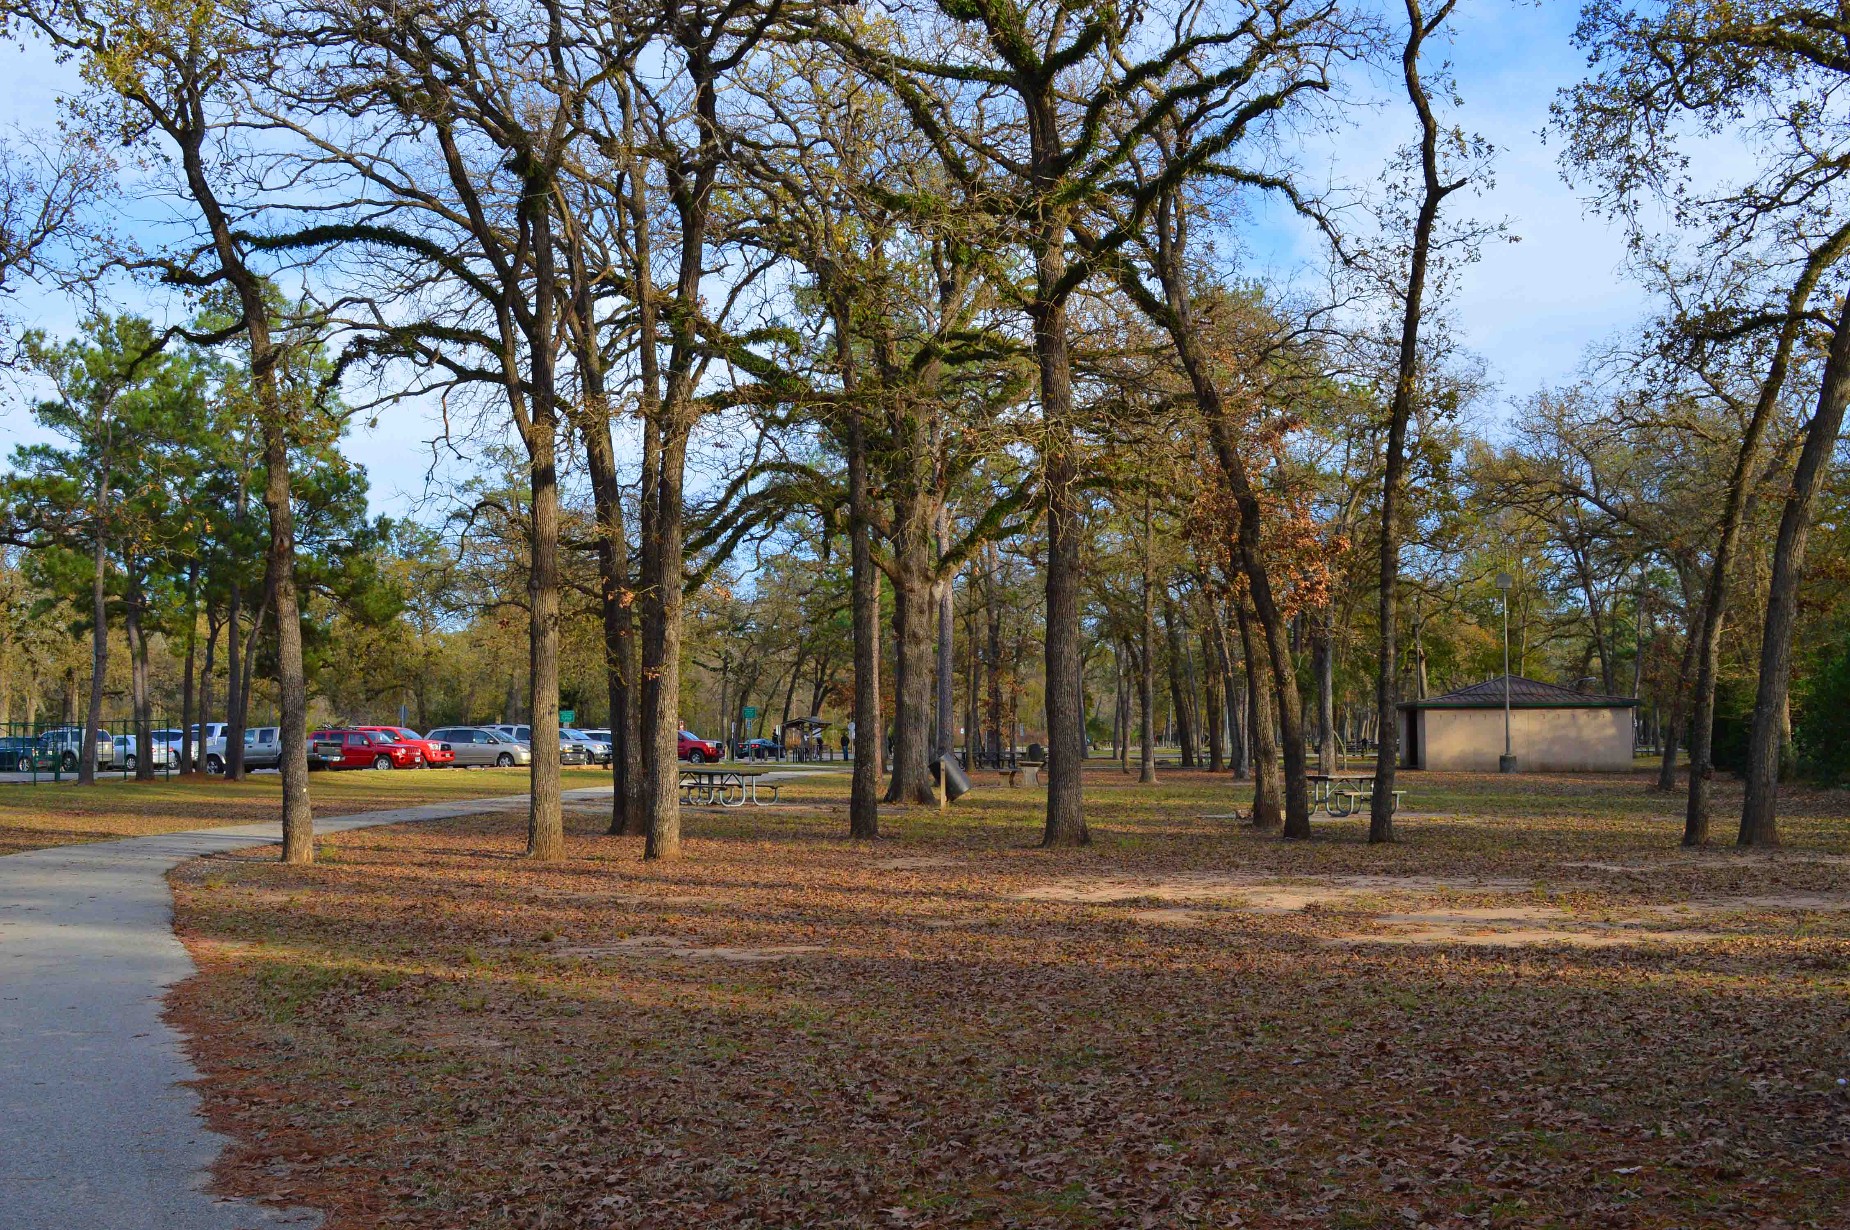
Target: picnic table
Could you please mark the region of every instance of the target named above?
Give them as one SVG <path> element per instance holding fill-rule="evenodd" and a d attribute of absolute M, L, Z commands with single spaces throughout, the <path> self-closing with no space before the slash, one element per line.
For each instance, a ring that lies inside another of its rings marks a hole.
<path fill-rule="evenodd" d="M 1305 775 L 1311 789 L 1310 810 L 1313 816 L 1320 806 L 1329 816 L 1340 818 L 1354 814 L 1362 803 L 1371 801 L 1376 776 L 1372 773 L 1310 773 Z M 1397 811 L 1405 791 L 1396 789 L 1393 793 L 1393 809 Z"/>
<path fill-rule="evenodd" d="M 1340 788 L 1347 786 L 1353 789 L 1360 784 L 1372 784 L 1374 777 L 1373 772 L 1363 773 L 1340 772 L 1328 774 L 1318 772 L 1305 774 L 1310 787 L 1310 809 L 1313 814 L 1320 808 L 1331 815 L 1330 806 L 1333 796 Z"/>
<path fill-rule="evenodd" d="M 777 802 L 779 787 L 774 783 L 761 783 L 762 772 L 729 769 L 681 768 L 679 778 L 680 802 L 686 805 L 740 807 L 749 802 L 755 806 L 765 806 Z M 767 789 L 770 797 L 762 797 Z"/>

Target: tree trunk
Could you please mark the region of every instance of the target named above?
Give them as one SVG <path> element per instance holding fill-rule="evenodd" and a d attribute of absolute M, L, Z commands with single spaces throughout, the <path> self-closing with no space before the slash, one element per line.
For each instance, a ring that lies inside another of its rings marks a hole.
<path fill-rule="evenodd" d="M 1125 665 L 1125 659 L 1129 652 L 1128 647 L 1121 641 L 1114 646 L 1115 684 L 1114 741 L 1113 753 L 1122 774 L 1128 775 L 1129 769 L 1128 753 L 1130 736 L 1129 731 L 1131 706 L 1129 677 Z"/>
<path fill-rule="evenodd" d="M 1313 669 L 1317 683 L 1319 740 L 1319 772 L 1331 775 L 1337 771 L 1337 741 L 1334 698 L 1334 659 L 1330 621 L 1334 613 L 1327 609 L 1314 616 L 1312 639 Z"/>
<path fill-rule="evenodd" d="M 178 771 L 183 778 L 195 771 L 190 732 L 193 723 L 195 703 L 195 675 L 198 615 L 197 596 L 199 565 L 196 560 L 188 563 L 185 607 L 187 615 L 186 648 L 183 669 Z"/>
<path fill-rule="evenodd" d="M 1225 682 L 1224 696 L 1227 720 L 1229 757 L 1227 766 L 1235 779 L 1244 778 L 1249 771 L 1246 713 L 1249 705 L 1236 682 L 1225 622 L 1220 613 L 1218 601 L 1209 594 L 1207 600 L 1210 628 L 1214 642 L 1213 649 Z"/>
<path fill-rule="evenodd" d="M 204 758 L 201 765 L 209 770 L 208 737 L 207 733 L 210 723 L 210 702 L 212 694 L 211 682 L 215 661 L 217 640 L 222 626 L 213 607 L 209 602 L 206 613 L 208 629 L 208 635 L 200 673 L 198 700 L 199 755 Z M 190 725 L 187 732 L 190 739 Z"/>
<path fill-rule="evenodd" d="M 1193 310 L 1189 278 L 1182 254 L 1180 203 L 1169 197 L 1160 205 L 1155 223 L 1159 234 L 1159 267 L 1166 309 L 1162 321 L 1171 338 L 1209 432 L 1214 455 L 1238 514 L 1229 545 L 1234 562 L 1247 583 L 1253 615 L 1263 632 L 1276 704 L 1277 725 L 1283 752 L 1284 835 L 1291 840 L 1310 837 L 1309 803 L 1301 704 L 1285 619 L 1276 602 L 1261 545 L 1262 506 L 1251 479 L 1229 410 L 1216 382 Z"/>
<path fill-rule="evenodd" d="M 1761 647 L 1759 679 L 1749 746 L 1746 791 L 1738 840 L 1740 846 L 1778 845 L 1776 810 L 1779 773 L 1799 589 L 1816 495 L 1836 450 L 1850 392 L 1850 298 L 1842 306 L 1826 362 L 1816 410 L 1791 479 L 1778 533 Z"/>
<path fill-rule="evenodd" d="M 1414 603 L 1413 644 L 1415 659 L 1415 677 L 1416 699 L 1421 700 L 1429 699 L 1428 657 L 1424 645 L 1424 617 L 1419 598 L 1416 592 Z"/>
<path fill-rule="evenodd" d="M 1148 784 L 1156 782 L 1154 743 L 1155 668 L 1154 661 L 1155 647 L 1154 586 L 1152 557 L 1153 539 L 1150 497 L 1146 494 L 1144 508 L 1144 565 L 1142 578 L 1140 644 L 1137 651 L 1140 749 L 1139 782 Z"/>
<path fill-rule="evenodd" d="M 1711 756 L 1717 670 L 1732 567 L 1761 439 L 1783 393 L 1791 352 L 1805 320 L 1809 298 L 1819 279 L 1850 244 L 1850 228 L 1844 228 L 1811 256 L 1788 296 L 1786 313 L 1767 375 L 1763 380 L 1739 448 L 1728 487 L 1700 617 L 1694 624 L 1700 632 L 1689 744 L 1689 777 L 1683 846 L 1705 845 L 1709 837 Z"/>
<path fill-rule="evenodd" d="M 1194 734 L 1189 696 L 1183 677 L 1183 644 L 1173 600 L 1166 586 L 1163 595 L 1163 619 L 1167 664 L 1167 673 L 1174 713 L 1181 769 L 1195 768 Z"/>
<path fill-rule="evenodd" d="M 1599 595 L 1591 561 L 1584 546 L 1576 546 L 1572 552 L 1578 578 L 1588 609 L 1593 635 L 1593 647 L 1599 660 L 1602 687 L 1605 694 L 1612 695 L 1616 692 L 1611 650 L 1608 643 L 1610 632 L 1603 601 Z"/>
<path fill-rule="evenodd" d="M 1433 233 L 1442 202 L 1464 182 L 1441 182 L 1438 151 L 1443 136 L 1420 75 L 1419 61 L 1429 28 L 1418 0 L 1405 0 L 1409 25 L 1402 56 L 1403 82 L 1421 124 L 1421 196 L 1412 238 L 1397 360 L 1396 383 L 1389 416 L 1380 518 L 1378 619 L 1380 634 L 1376 704 L 1380 717 L 1375 776 L 1368 839 L 1371 844 L 1393 841 L 1393 804 L 1399 745 L 1399 724 L 1396 718 L 1399 698 L 1397 622 L 1402 490 L 1406 459 L 1406 435 L 1414 407 L 1419 361 L 1419 337 L 1423 316 L 1423 300 Z"/>
<path fill-rule="evenodd" d="M 151 744 L 152 724 L 150 718 L 149 674 L 147 644 L 142 621 L 144 597 L 137 564 L 131 560 L 128 567 L 125 613 L 125 637 L 130 656 L 131 678 L 131 705 L 137 763 L 134 772 L 137 781 L 153 781 L 155 776 Z"/>
<path fill-rule="evenodd" d="M 278 626 L 277 645 L 283 837 L 284 863 L 307 864 L 314 860 L 312 808 L 308 785 L 307 744 L 308 700 L 295 563 L 296 547 L 289 454 L 288 427 L 274 373 L 275 354 L 269 349 L 267 327 L 262 333 L 265 358 L 259 381 L 265 468 L 264 498 L 272 531 L 266 561 L 266 592 Z M 242 730 L 236 750 L 242 764 Z M 256 622 L 260 627 L 264 617 L 261 609 Z"/>
<path fill-rule="evenodd" d="M 1282 820 L 1278 781 L 1279 765 L 1275 710 L 1268 668 L 1257 652 L 1250 616 L 1243 604 L 1235 608 L 1248 682 L 1249 719 L 1252 731 L 1254 792 L 1253 825 L 1266 832 L 1280 827 Z"/>
<path fill-rule="evenodd" d="M 635 687 L 637 650 L 633 615 L 634 591 L 629 574 L 629 548 L 619 479 L 610 433 L 609 407 L 596 357 L 587 373 L 584 354 L 580 356 L 581 378 L 588 386 L 578 426 L 593 494 L 593 510 L 598 528 L 598 558 L 605 672 L 612 746 L 611 770 L 613 791 L 608 832 L 612 835 L 639 834 L 645 831 L 638 751 L 635 739 Z M 580 349 L 595 352 L 594 345 Z"/>
<path fill-rule="evenodd" d="M 1701 608 L 1691 605 L 1690 610 L 1691 625 L 1686 632 L 1686 641 L 1677 677 L 1673 683 L 1669 716 L 1661 731 L 1662 752 L 1656 789 L 1663 792 L 1675 791 L 1676 785 L 1676 770 L 1679 745 L 1682 739 L 1693 673 L 1703 637 Z"/>
<path fill-rule="evenodd" d="M 687 425 L 672 417 L 661 435 L 651 495 L 651 530 L 644 537 L 644 634 L 642 650 L 642 677 L 644 682 L 648 828 L 644 858 L 670 861 L 681 856 L 678 756 L 683 589 L 682 585 L 684 517 L 682 494 L 684 478 Z"/>
<path fill-rule="evenodd" d="M 988 668 L 988 752 L 1000 760 L 1003 742 L 1002 733 L 1004 712 L 1002 674 L 1002 622 L 1000 601 L 992 553 L 988 575 L 987 646 Z"/>
<path fill-rule="evenodd" d="M 895 705 L 891 775 L 885 802 L 931 804 L 935 798 L 929 763 L 935 724 L 932 696 L 935 668 L 933 648 L 935 617 L 931 572 L 929 520 L 916 497 L 895 511 L 899 530 L 894 545 L 894 571 Z"/>
<path fill-rule="evenodd" d="M 101 509 L 107 488 L 109 467 L 105 462 L 99 481 L 98 509 L 93 532 L 92 568 L 92 676 L 83 734 L 83 746 L 77 749 L 78 783 L 84 785 L 94 785 L 96 776 L 96 753 L 108 659 L 106 577 L 106 549 Z"/>
<path fill-rule="evenodd" d="M 978 635 L 977 587 L 974 576 L 966 584 L 966 616 L 964 634 L 968 667 L 965 679 L 964 748 L 964 763 L 967 770 L 974 771 L 978 765 L 978 742 L 980 738 L 981 666 Z"/>
<path fill-rule="evenodd" d="M 792 718 L 794 698 L 806 656 L 805 651 L 799 648 L 786 682 L 785 695 L 782 704 L 779 728 L 780 737 L 786 736 Z"/>
<path fill-rule="evenodd" d="M 224 778 L 230 782 L 244 778 L 243 758 L 243 720 L 240 700 L 243 690 L 243 675 L 246 665 L 242 651 L 242 586 L 235 569 L 242 561 L 233 560 L 234 571 L 230 582 L 227 616 L 226 730 L 222 758 Z M 234 508 L 236 522 L 241 524 L 248 512 L 248 495 L 245 472 L 247 458 L 240 456 Z"/>
<path fill-rule="evenodd" d="M 1223 754 L 1224 734 L 1224 703 L 1222 699 L 1226 685 L 1218 656 L 1212 643 L 1209 630 L 1205 627 L 1200 630 L 1203 655 L 1207 665 L 1206 682 L 1205 713 L 1207 733 L 1208 772 L 1215 773 L 1223 771 L 1226 762 Z"/>
<path fill-rule="evenodd" d="M 266 587 L 266 593 L 252 620 L 250 631 L 244 642 L 244 655 L 245 667 L 237 699 L 238 726 L 240 730 L 247 729 L 256 655 L 256 648 L 261 632 L 269 613 L 271 598 Z"/>
<path fill-rule="evenodd" d="M 552 185 L 542 179 L 529 183 L 520 209 L 533 236 L 531 318 L 525 325 L 529 419 L 522 433 L 528 457 L 531 501 L 529 531 L 529 722 L 531 729 L 530 795 L 527 856 L 540 862 L 564 857 L 559 714 L 560 654 L 560 580 L 559 565 L 560 503 L 556 454 L 559 430 L 557 379 L 557 313 L 559 284 L 551 214 Z M 519 405 L 520 387 L 510 384 L 510 403 Z"/>
<path fill-rule="evenodd" d="M 1083 811 L 1082 769 L 1086 745 L 1079 699 L 1083 681 L 1080 650 L 1082 505 L 1074 434 L 1067 307 L 1066 209 L 1052 199 L 1062 168 L 1058 166 L 1056 105 L 1049 90 L 1034 100 L 1035 184 L 1042 211 L 1032 241 L 1036 266 L 1036 294 L 1029 306 L 1041 397 L 1041 458 L 1046 517 L 1047 550 L 1044 569 L 1045 631 L 1043 648 L 1048 739 L 1047 792 L 1043 846 L 1076 846 L 1090 843 Z"/>
<path fill-rule="evenodd" d="M 954 610 L 954 573 L 944 570 L 937 579 L 938 605 L 936 660 L 937 685 L 934 759 L 950 755 L 954 747 L 955 718 L 954 713 L 953 630 Z M 940 560 L 948 545 L 947 514 L 940 510 L 937 544 Z"/>
<path fill-rule="evenodd" d="M 864 410 L 858 403 L 850 405 L 848 462 L 851 571 L 851 615 L 853 650 L 853 757 L 849 824 L 851 838 L 871 840 L 879 836 L 878 810 L 881 768 L 880 624 L 879 575 L 872 548 L 871 509 Z M 846 389 L 852 395 L 857 387 L 851 342 L 846 329 L 848 314 L 844 303 L 837 310 L 837 346 Z"/>

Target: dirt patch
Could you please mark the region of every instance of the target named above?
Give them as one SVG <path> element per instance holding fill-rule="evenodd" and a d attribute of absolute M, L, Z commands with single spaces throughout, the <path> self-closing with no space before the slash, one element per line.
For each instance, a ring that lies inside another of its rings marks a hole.
<path fill-rule="evenodd" d="M 1334 938 L 1343 943 L 1457 944 L 1502 947 L 1557 943 L 1578 947 L 1605 947 L 1642 943 L 1705 943 L 1727 938 L 1719 933 L 1654 928 L 1648 920 L 1635 918 L 1607 922 L 1584 918 L 1555 906 L 1531 905 L 1447 908 L 1413 913 L 1383 913 L 1372 920 L 1387 931 L 1350 932 Z"/>
<path fill-rule="evenodd" d="M 1564 944 L 1577 947 L 1607 947 L 1644 943 L 1695 944 L 1727 939 L 1724 933 L 1665 927 L 1664 922 L 1763 909 L 1826 910 L 1850 909 L 1850 902 L 1814 893 L 1700 900 L 1674 906 L 1648 907 L 1624 918 L 1595 920 L 1556 906 L 1529 903 L 1450 906 L 1377 914 L 1383 895 L 1527 892 L 1532 882 L 1508 878 L 1475 879 L 1424 875 L 1360 875 L 1321 877 L 1318 883 L 1271 884 L 1248 874 L 1206 874 L 1146 880 L 1070 880 L 1039 886 L 1014 895 L 1014 899 L 1096 904 L 1130 901 L 1217 902 L 1247 913 L 1286 915 L 1314 909 L 1371 913 L 1370 926 L 1329 937 L 1336 943 L 1440 944 L 1510 947 L 1538 944 Z M 1188 925 L 1202 921 L 1199 913 L 1180 904 L 1137 910 L 1128 917 L 1151 925 Z"/>

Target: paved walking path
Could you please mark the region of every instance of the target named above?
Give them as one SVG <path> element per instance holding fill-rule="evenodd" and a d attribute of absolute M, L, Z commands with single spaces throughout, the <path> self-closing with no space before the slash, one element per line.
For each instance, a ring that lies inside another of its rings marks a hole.
<path fill-rule="evenodd" d="M 190 959 L 172 932 L 172 901 L 164 873 L 187 858 L 281 840 L 279 823 L 180 832 L 0 856 L 0 1227 L 9 1230 L 250 1230 L 262 1227 L 319 1225 L 320 1214 L 304 1210 L 281 1212 L 204 1194 L 207 1170 L 227 1142 L 198 1116 L 198 1096 L 182 1083 L 197 1078 L 176 1033 L 159 1018 L 165 990 L 194 972 Z M 506 810 L 528 801 L 519 795 L 316 819 L 316 833 Z M 564 792 L 567 802 L 609 797 L 608 787 Z"/>

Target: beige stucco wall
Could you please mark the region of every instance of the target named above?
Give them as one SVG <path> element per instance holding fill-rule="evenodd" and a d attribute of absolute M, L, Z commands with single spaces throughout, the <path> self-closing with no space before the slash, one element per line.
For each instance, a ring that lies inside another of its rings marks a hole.
<path fill-rule="evenodd" d="M 1513 750 L 1522 771 L 1621 771 L 1633 768 L 1633 719 L 1630 708 L 1514 709 L 1510 715 Z M 1420 767 L 1437 770 L 1496 772 L 1504 744 L 1503 710 L 1497 709 L 1430 709 L 1419 711 Z"/>

